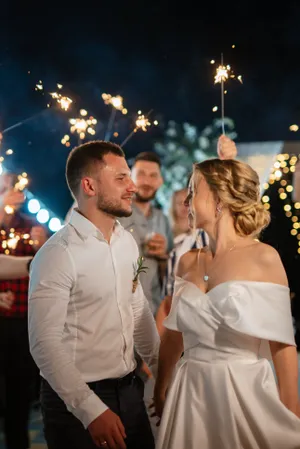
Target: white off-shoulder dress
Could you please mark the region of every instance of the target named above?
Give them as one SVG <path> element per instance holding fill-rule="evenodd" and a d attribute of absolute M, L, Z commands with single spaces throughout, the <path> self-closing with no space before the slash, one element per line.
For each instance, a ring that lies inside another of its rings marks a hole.
<path fill-rule="evenodd" d="M 270 362 L 271 358 L 269 341 L 276 341 L 295 346 L 290 303 L 289 288 L 276 284 L 251 281 L 231 281 L 220 284 L 205 294 L 193 283 L 177 278 L 171 311 L 165 322 L 166 328 L 183 332 L 184 346 L 184 355 L 178 363 L 168 392 L 156 446 L 157 449 L 300 449 L 300 419 L 287 409 L 280 400 L 274 375 Z"/>

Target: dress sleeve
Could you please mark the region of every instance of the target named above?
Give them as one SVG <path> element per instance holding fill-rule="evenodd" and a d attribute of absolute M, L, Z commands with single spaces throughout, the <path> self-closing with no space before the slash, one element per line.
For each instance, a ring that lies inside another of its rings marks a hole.
<path fill-rule="evenodd" d="M 164 321 L 164 326 L 169 329 L 172 330 L 179 331 L 178 324 L 178 305 L 180 298 L 180 293 L 182 289 L 184 282 L 183 280 L 177 277 L 175 277 L 174 291 L 172 299 L 171 309 L 168 316 Z"/>
<path fill-rule="evenodd" d="M 231 291 L 229 296 L 220 301 L 218 308 L 223 317 L 224 324 L 235 331 L 261 339 L 259 356 L 272 360 L 269 343 L 271 341 L 283 343 L 289 345 L 296 346 L 295 342 L 290 300 L 289 289 L 284 286 L 268 283 L 259 282 L 246 285 L 238 285 Z"/>

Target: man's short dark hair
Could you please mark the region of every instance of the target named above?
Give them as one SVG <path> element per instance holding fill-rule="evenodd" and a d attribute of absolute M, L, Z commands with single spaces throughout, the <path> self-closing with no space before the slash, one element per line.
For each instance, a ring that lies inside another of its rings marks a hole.
<path fill-rule="evenodd" d="M 66 178 L 68 186 L 73 196 L 76 197 L 79 191 L 80 183 L 83 176 L 90 174 L 96 162 L 104 164 L 103 157 L 108 154 L 113 154 L 122 157 L 126 157 L 122 149 L 119 145 L 110 142 L 102 141 L 91 141 L 75 147 L 69 154 L 66 165 Z"/>
<path fill-rule="evenodd" d="M 161 161 L 160 157 L 154 152 L 149 151 L 145 152 L 142 152 L 138 154 L 135 158 L 133 162 L 133 166 L 139 161 L 145 161 L 157 163 L 160 168 L 161 166 Z"/>

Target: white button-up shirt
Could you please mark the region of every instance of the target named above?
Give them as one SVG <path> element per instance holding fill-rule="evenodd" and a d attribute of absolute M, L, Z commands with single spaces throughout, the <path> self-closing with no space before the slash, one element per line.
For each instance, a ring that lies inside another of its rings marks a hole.
<path fill-rule="evenodd" d="M 89 387 L 86 383 L 105 379 L 123 377 L 135 369 L 134 346 L 149 366 L 155 368 L 158 357 L 159 339 L 154 320 L 141 286 L 132 294 L 134 270 L 139 254 L 137 246 L 131 234 L 123 229 L 120 224 L 116 224 L 110 243 L 105 240 L 101 232 L 86 218 L 74 210 L 69 223 L 49 239 L 37 253 L 31 265 L 29 293 L 29 336 L 31 353 L 43 376 L 62 399 L 68 408 L 86 427 L 98 416 L 108 408 Z"/>

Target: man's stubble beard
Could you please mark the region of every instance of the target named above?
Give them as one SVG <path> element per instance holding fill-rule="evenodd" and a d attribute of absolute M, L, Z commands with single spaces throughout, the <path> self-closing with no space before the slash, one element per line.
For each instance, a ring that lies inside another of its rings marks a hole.
<path fill-rule="evenodd" d="M 112 203 L 111 201 L 103 199 L 103 197 L 101 198 L 98 197 L 97 204 L 97 209 L 113 217 L 120 218 L 128 217 L 132 215 L 132 208 L 131 211 L 130 211 L 123 209 L 119 206 Z"/>
<path fill-rule="evenodd" d="M 156 190 L 153 194 L 146 197 L 142 196 L 141 197 L 137 191 L 135 195 L 135 197 L 134 198 L 136 202 L 141 203 L 146 203 L 152 201 L 155 197 L 157 192 Z"/>

